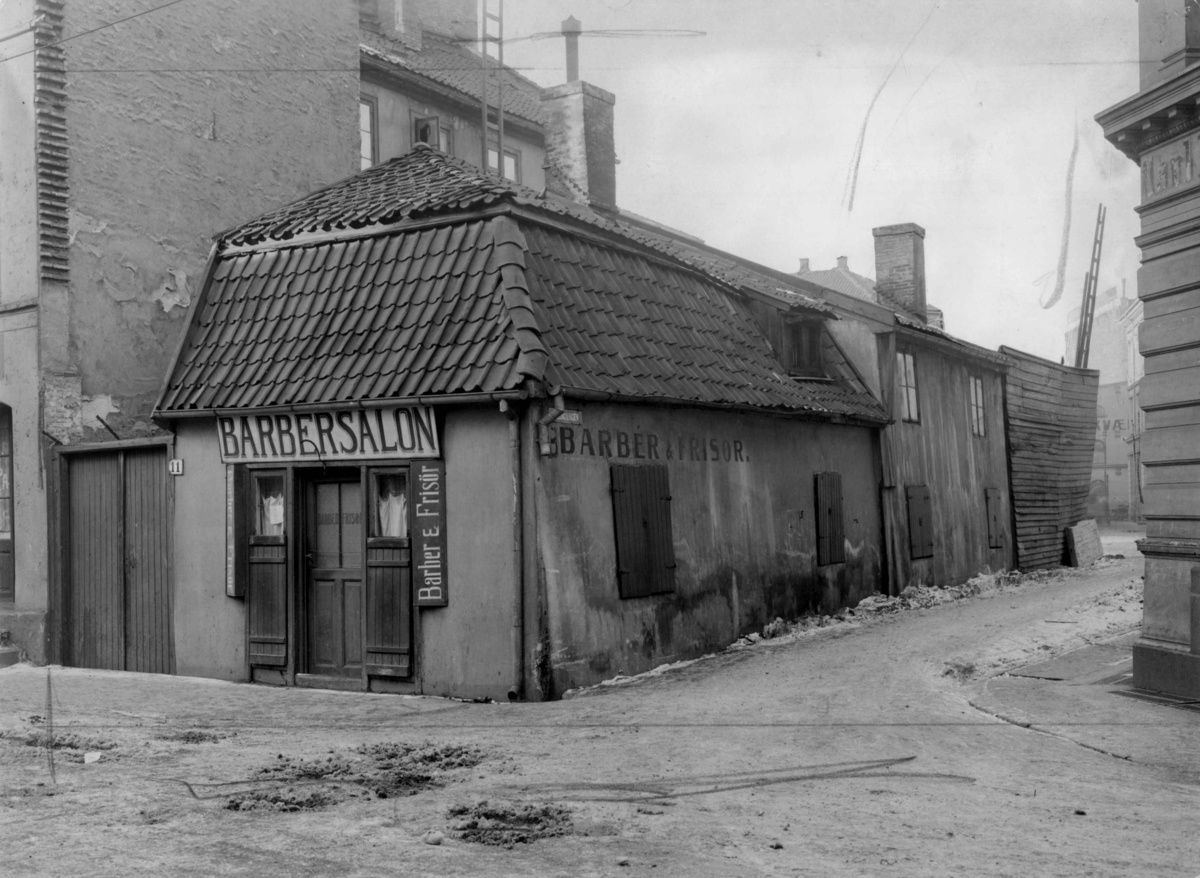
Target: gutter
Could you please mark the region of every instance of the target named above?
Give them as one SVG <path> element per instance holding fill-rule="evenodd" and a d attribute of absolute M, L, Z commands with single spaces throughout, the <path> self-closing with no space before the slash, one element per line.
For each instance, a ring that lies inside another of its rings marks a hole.
<path fill-rule="evenodd" d="M 439 394 L 376 400 L 337 400 L 322 402 L 240 408 L 209 408 L 161 411 L 156 408 L 153 418 L 167 420 L 213 417 L 227 417 L 262 414 L 320 411 L 341 407 L 346 408 L 371 409 L 408 405 L 430 405 L 467 404 L 515 401 L 526 399 L 529 395 L 527 389 L 478 393 Z"/>

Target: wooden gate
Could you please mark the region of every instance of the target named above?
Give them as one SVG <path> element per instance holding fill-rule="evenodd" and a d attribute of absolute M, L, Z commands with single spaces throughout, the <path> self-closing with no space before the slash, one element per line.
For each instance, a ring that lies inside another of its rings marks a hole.
<path fill-rule="evenodd" d="M 63 534 L 62 662 L 69 666 L 159 673 L 174 673 L 171 585 L 171 486 L 165 446 L 160 445 L 65 453 Z"/>

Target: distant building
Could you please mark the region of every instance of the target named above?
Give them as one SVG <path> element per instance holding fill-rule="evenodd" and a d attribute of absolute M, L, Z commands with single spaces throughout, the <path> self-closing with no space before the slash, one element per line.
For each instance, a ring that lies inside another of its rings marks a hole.
<path fill-rule="evenodd" d="M 1092 478 L 1087 514 L 1103 522 L 1131 519 L 1135 479 L 1130 463 L 1130 446 L 1137 419 L 1131 400 L 1130 390 L 1135 364 L 1140 364 L 1141 357 L 1130 345 L 1130 334 L 1136 332 L 1136 326 L 1129 323 L 1130 318 L 1140 316 L 1141 311 L 1136 298 L 1128 298 L 1114 286 L 1097 295 L 1089 351 L 1088 368 L 1100 371 L 1100 381 Z M 1070 314 L 1065 339 L 1065 360 L 1073 363 L 1078 338 L 1080 309 L 1075 307 Z"/>

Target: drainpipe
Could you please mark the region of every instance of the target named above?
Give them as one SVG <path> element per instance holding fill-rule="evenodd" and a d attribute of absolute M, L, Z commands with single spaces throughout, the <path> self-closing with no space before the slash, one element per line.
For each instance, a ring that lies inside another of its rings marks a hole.
<path fill-rule="evenodd" d="M 510 459 L 513 483 L 513 564 L 514 572 L 513 615 L 513 682 L 508 693 L 509 701 L 514 702 L 523 700 L 525 675 L 524 658 L 525 634 L 524 625 L 524 557 L 523 534 L 523 476 L 521 432 L 521 420 L 519 412 L 506 400 L 502 400 L 499 407 L 508 419 L 510 447 Z"/>

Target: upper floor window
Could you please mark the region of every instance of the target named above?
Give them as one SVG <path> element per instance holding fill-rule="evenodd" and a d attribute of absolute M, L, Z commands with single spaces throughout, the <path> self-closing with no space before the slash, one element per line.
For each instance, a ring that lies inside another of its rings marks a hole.
<path fill-rule="evenodd" d="M 821 348 L 822 328 L 819 321 L 797 321 L 787 325 L 787 361 L 790 374 L 796 376 L 820 376 L 824 374 Z"/>
<path fill-rule="evenodd" d="M 504 164 L 503 177 L 511 181 L 520 183 L 520 155 L 519 151 L 505 147 L 504 152 Z M 488 170 L 499 174 L 497 152 L 494 143 L 488 146 Z"/>
<path fill-rule="evenodd" d="M 914 354 L 907 352 L 899 352 L 898 357 L 898 366 L 900 389 L 900 407 L 902 420 L 915 423 L 920 421 L 919 399 Z"/>
<path fill-rule="evenodd" d="M 377 120 L 376 105 L 374 101 L 366 99 L 360 99 L 360 169 L 367 169 L 376 163 L 378 153 L 377 146 Z"/>
<path fill-rule="evenodd" d="M 453 129 L 449 123 L 436 116 L 414 117 L 413 126 L 413 143 L 424 143 L 434 147 L 447 154 L 452 154 Z"/>
<path fill-rule="evenodd" d="M 969 379 L 970 383 L 970 403 L 971 425 L 973 435 L 981 437 L 986 435 L 983 382 L 981 377 L 971 375 Z"/>

